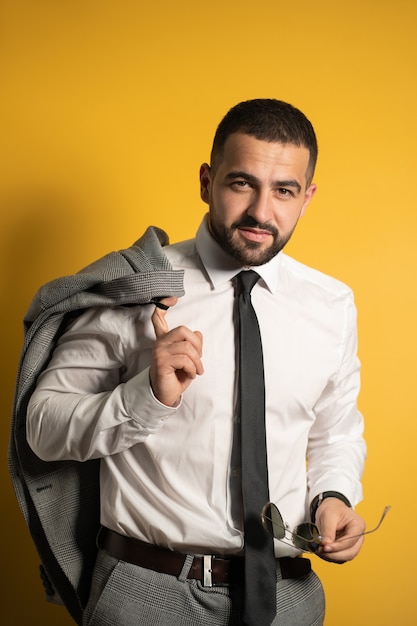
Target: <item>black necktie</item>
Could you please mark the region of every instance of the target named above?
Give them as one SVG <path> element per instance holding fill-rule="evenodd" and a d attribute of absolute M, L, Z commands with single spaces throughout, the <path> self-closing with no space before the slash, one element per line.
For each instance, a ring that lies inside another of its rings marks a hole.
<path fill-rule="evenodd" d="M 242 486 L 245 546 L 245 591 L 243 613 L 243 623 L 247 626 L 269 626 L 276 615 L 276 572 L 272 538 L 264 531 L 261 521 L 261 510 L 269 498 L 265 422 L 265 396 L 262 345 L 257 317 L 252 305 L 250 293 L 259 278 L 256 272 L 250 270 L 241 272 L 237 277 L 240 349 L 239 366 L 239 383 L 241 430 Z"/>

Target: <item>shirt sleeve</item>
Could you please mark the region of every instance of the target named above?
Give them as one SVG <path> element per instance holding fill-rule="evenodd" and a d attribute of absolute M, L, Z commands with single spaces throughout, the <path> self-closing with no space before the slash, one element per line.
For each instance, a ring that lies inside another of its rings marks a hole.
<path fill-rule="evenodd" d="M 357 354 L 357 339 L 356 310 L 351 292 L 346 303 L 343 330 L 341 334 L 339 367 L 330 379 L 314 408 L 316 419 L 309 436 L 307 459 L 308 463 L 308 480 L 310 500 L 323 491 L 337 491 L 344 495 L 354 506 L 362 499 L 361 481 L 366 455 L 366 447 L 363 437 L 363 418 L 358 408 L 357 403 L 360 386 L 360 364 Z"/>
<path fill-rule="evenodd" d="M 153 395 L 149 380 L 149 364 L 154 337 L 146 335 L 142 314 L 133 308 L 90 310 L 80 316 L 61 337 L 47 367 L 39 377 L 36 388 L 29 402 L 27 414 L 27 439 L 34 452 L 44 461 L 63 460 L 75 460 L 80 461 L 107 456 L 123 451 L 142 441 L 162 427 L 166 419 L 175 413 L 176 409 L 162 405 Z"/>

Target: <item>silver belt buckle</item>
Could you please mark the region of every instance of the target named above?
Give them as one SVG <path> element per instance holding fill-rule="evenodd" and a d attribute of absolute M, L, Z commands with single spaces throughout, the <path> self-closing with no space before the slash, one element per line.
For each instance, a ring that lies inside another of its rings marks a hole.
<path fill-rule="evenodd" d="M 214 558 L 210 555 L 203 555 L 203 585 L 207 587 L 212 587 L 213 585 L 212 574 L 212 558 Z"/>

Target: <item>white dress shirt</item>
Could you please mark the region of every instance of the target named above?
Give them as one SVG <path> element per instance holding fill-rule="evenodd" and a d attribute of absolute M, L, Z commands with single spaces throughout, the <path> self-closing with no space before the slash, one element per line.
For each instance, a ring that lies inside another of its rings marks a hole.
<path fill-rule="evenodd" d="M 242 268 L 213 241 L 204 219 L 195 239 L 169 246 L 164 249 L 174 269 L 185 269 L 185 295 L 165 316 L 170 329 L 182 325 L 202 332 L 204 374 L 193 380 L 176 408 L 165 407 L 153 396 L 149 382 L 149 368 L 155 335 L 150 318 L 154 309 L 153 305 L 90 309 L 74 320 L 59 341 L 48 367 L 41 375 L 28 407 L 27 434 L 31 447 L 44 461 L 101 458 L 101 524 L 123 534 L 184 552 L 225 554 L 238 552 L 243 548 L 239 466 L 234 460 L 235 396 L 234 288 L 232 279 Z M 263 340 L 266 394 L 266 419 L 270 498 L 278 507 L 290 529 L 308 518 L 308 506 L 313 497 L 324 490 L 341 491 L 354 505 L 362 498 L 361 479 L 365 454 L 362 417 L 356 406 L 359 387 L 359 363 L 357 357 L 356 312 L 351 291 L 347 286 L 280 253 L 270 262 L 256 268 L 261 277 L 251 293 Z M 275 541 L 277 556 L 297 554 L 288 534 L 288 544 Z"/>

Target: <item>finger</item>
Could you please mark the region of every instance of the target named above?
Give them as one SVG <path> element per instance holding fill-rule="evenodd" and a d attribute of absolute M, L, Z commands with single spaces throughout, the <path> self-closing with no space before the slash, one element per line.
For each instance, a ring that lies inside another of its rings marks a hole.
<path fill-rule="evenodd" d="M 167 310 L 156 307 L 152 315 L 151 320 L 154 328 L 155 334 L 157 338 L 163 336 L 169 332 L 169 328 L 165 319 Z M 174 306 L 177 302 L 179 298 L 173 297 L 161 299 L 161 303 L 169 307 Z"/>
<path fill-rule="evenodd" d="M 363 536 L 359 537 L 355 537 L 338 539 L 336 541 L 327 543 L 322 543 L 320 550 L 321 554 L 319 555 L 323 558 L 329 557 L 329 559 L 338 562 L 344 562 L 352 559 L 359 551 L 363 542 Z"/>
<path fill-rule="evenodd" d="M 184 326 L 180 326 L 161 336 L 165 341 L 159 341 L 159 345 L 156 345 L 154 351 L 154 358 L 159 370 L 170 369 L 189 371 L 195 370 L 196 374 L 202 374 L 204 370 L 202 362 L 202 334 L 198 331 L 194 332 Z"/>
<path fill-rule="evenodd" d="M 199 362 L 187 354 L 180 353 L 171 355 L 171 359 L 169 365 L 175 371 L 178 379 L 184 382 L 186 378 L 192 380 L 202 373 L 202 367 Z"/>
<path fill-rule="evenodd" d="M 334 544 L 322 544 L 319 549 L 318 554 L 322 559 L 337 562 L 345 562 L 348 558 L 350 550 L 348 546 L 344 546 L 344 548 L 339 547 L 335 547 Z"/>
<path fill-rule="evenodd" d="M 201 358 L 202 354 L 203 340 L 203 336 L 201 332 L 199 331 L 194 331 L 194 335 L 197 337 L 199 344 L 200 349 L 199 351 L 199 355 Z"/>

